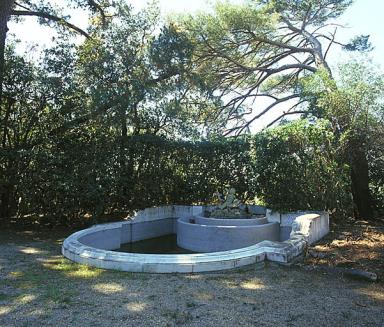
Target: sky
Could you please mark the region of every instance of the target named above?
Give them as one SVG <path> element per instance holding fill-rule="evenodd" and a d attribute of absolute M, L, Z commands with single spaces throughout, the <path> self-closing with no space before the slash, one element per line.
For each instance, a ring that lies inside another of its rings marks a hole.
<path fill-rule="evenodd" d="M 384 12 L 384 0 L 355 0 L 351 7 L 336 21 L 347 28 L 339 28 L 337 34 L 339 40 L 347 41 L 355 35 L 368 34 L 373 45 L 374 49 L 370 54 L 374 63 L 380 66 L 383 72 L 384 66 L 384 21 L 382 13 Z M 29 17 L 24 19 L 22 23 L 9 23 L 9 32 L 15 35 L 21 42 L 19 48 L 24 49 L 37 44 L 40 49 L 50 46 L 53 34 L 53 29 L 40 26 L 35 18 Z M 165 17 L 173 13 L 193 13 L 197 11 L 209 11 L 210 5 L 215 2 L 211 0 L 159 0 L 160 8 L 162 13 Z M 336 46 L 329 56 L 328 60 L 331 66 L 335 67 L 338 63 L 350 60 L 350 55 L 338 50 Z M 252 129 L 255 131 L 262 128 L 280 114 L 283 108 L 276 108 L 275 112 L 272 112 L 256 122 Z M 83 13 L 78 14 L 74 13 L 69 21 L 81 27 L 87 22 Z M 146 1 L 140 0 L 126 0 L 139 10 L 146 5 Z M 230 0 L 230 2 L 237 3 L 243 2 L 241 0 Z"/>

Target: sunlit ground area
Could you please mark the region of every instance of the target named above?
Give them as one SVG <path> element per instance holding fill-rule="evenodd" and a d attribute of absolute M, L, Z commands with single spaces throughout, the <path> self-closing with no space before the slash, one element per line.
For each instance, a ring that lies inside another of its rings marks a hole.
<path fill-rule="evenodd" d="M 60 253 L 61 242 L 70 231 L 38 233 L 31 232 L 1 231 L 0 236 L 0 326 L 190 326 L 378 326 L 382 326 L 384 319 L 384 282 L 372 283 L 349 279 L 300 265 L 285 267 L 268 264 L 229 272 L 186 275 L 161 275 L 128 273 L 102 270 L 73 263 L 63 258 Z M 334 235 L 335 239 L 343 234 Z M 376 228 L 375 233 L 382 233 Z"/>

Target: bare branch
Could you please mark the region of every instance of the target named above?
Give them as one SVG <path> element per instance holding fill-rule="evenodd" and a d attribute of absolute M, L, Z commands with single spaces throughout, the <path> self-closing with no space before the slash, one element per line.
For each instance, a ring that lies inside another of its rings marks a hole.
<path fill-rule="evenodd" d="M 301 30 L 304 30 L 308 22 L 309 15 L 312 8 L 312 7 L 313 6 L 309 5 L 304 17 L 301 27 Z"/>
<path fill-rule="evenodd" d="M 285 112 L 273 121 L 266 126 L 265 128 L 268 128 L 275 124 L 275 123 L 283 118 L 288 115 L 299 114 L 305 114 L 309 112 L 306 111 L 295 111 L 291 112 Z"/>
<path fill-rule="evenodd" d="M 270 110 L 277 105 L 284 102 L 288 101 L 292 99 L 298 98 L 301 96 L 297 94 L 293 94 L 288 96 L 278 99 L 268 106 L 258 114 L 256 115 L 250 120 L 244 124 L 240 127 L 237 127 L 229 129 L 225 134 L 225 136 L 231 134 L 236 131 L 236 135 L 240 134 L 251 125 L 254 121 L 258 119 L 264 115 Z"/>
<path fill-rule="evenodd" d="M 25 6 L 18 3 L 19 2 L 14 2 L 15 5 L 26 10 L 31 11 L 31 9 Z"/>
<path fill-rule="evenodd" d="M 330 41 L 334 44 L 335 44 L 339 45 L 343 47 L 347 45 L 340 42 L 334 40 L 335 36 L 332 34 L 332 36 L 330 37 L 326 35 L 322 34 L 318 34 L 317 37 L 320 38 L 324 38 Z"/>
<path fill-rule="evenodd" d="M 336 27 L 332 35 L 332 37 L 328 46 L 324 54 L 324 58 L 325 60 L 330 49 L 333 44 L 334 42 L 335 44 L 335 38 L 337 31 L 337 27 Z"/>
<path fill-rule="evenodd" d="M 301 104 L 306 102 L 308 100 L 302 100 L 300 101 L 291 107 L 286 111 L 284 111 L 282 115 L 281 115 L 266 126 L 264 129 L 271 127 L 271 126 L 284 117 L 288 115 L 297 114 L 306 114 L 309 112 L 304 110 L 296 111 L 291 111 L 296 108 Z"/>
<path fill-rule="evenodd" d="M 44 18 L 52 21 L 57 22 L 69 28 L 86 37 L 86 38 L 90 38 L 90 35 L 86 32 L 80 28 L 68 22 L 63 18 L 58 17 L 50 14 L 38 11 L 20 10 L 12 10 L 10 15 L 19 16 L 32 16 Z"/>
<path fill-rule="evenodd" d="M 104 10 L 100 4 L 93 0 L 88 0 L 88 6 L 94 10 L 99 12 L 102 20 L 102 24 L 104 28 L 106 25 L 106 19 L 107 17 Z"/>
<path fill-rule="evenodd" d="M 305 70 L 308 70 L 312 72 L 316 72 L 317 70 L 316 68 L 309 65 L 307 65 L 303 63 L 299 63 L 295 64 L 289 64 L 281 66 L 277 68 L 271 69 L 273 68 L 263 68 L 265 67 L 256 68 L 253 70 L 260 71 L 264 71 L 268 73 L 269 74 L 273 74 L 281 72 L 285 70 L 295 69 L 297 68 Z"/>
<path fill-rule="evenodd" d="M 244 31 L 243 29 L 243 32 L 252 35 L 253 39 L 260 42 L 275 46 L 279 48 L 283 48 L 292 50 L 298 52 L 307 52 L 312 53 L 313 51 L 311 48 L 299 47 L 294 46 L 281 42 L 260 37 L 253 33 L 253 31 Z M 292 31 L 302 34 L 300 33 L 300 29 L 299 28 Z"/>

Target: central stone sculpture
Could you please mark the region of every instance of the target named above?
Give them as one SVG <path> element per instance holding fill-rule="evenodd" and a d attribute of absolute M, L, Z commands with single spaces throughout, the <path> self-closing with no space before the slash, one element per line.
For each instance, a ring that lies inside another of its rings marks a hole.
<path fill-rule="evenodd" d="M 221 194 L 215 193 L 219 200 L 219 204 L 211 207 L 203 212 L 202 214 L 191 217 L 184 217 L 177 220 L 177 240 L 178 246 L 191 251 L 200 252 L 211 252 L 233 250 L 253 245 L 264 240 L 279 241 L 279 223 L 269 223 L 265 215 L 265 208 L 257 206 L 248 206 L 241 203 L 235 196 L 236 190 L 231 187 L 224 198 Z"/>
<path fill-rule="evenodd" d="M 220 204 L 214 208 L 212 212 L 208 213 L 209 217 L 216 218 L 225 218 L 229 219 L 244 218 L 251 218 L 252 214 L 247 210 L 247 206 L 243 205 L 240 200 L 236 199 L 236 191 L 233 187 L 227 190 L 227 194 L 225 198 L 218 192 L 214 194 L 218 199 Z"/>

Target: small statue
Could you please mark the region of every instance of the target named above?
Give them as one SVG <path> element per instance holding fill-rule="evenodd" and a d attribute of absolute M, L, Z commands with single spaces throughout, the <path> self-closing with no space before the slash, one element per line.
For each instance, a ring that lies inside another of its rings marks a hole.
<path fill-rule="evenodd" d="M 216 192 L 212 195 L 215 197 L 216 197 L 219 203 L 223 203 L 225 201 L 223 195 L 218 192 Z"/>
<path fill-rule="evenodd" d="M 213 195 L 218 199 L 220 204 L 212 211 L 210 215 L 211 217 L 230 218 L 235 218 L 249 216 L 245 209 L 244 211 L 245 206 L 241 203 L 242 202 L 235 197 L 236 191 L 233 187 L 227 190 L 227 194 L 224 199 L 224 196 L 217 192 Z"/>
<path fill-rule="evenodd" d="M 234 188 L 230 188 L 227 193 L 227 195 L 224 201 L 219 206 L 220 209 L 233 208 L 238 208 L 241 203 L 235 196 L 236 191 Z"/>

